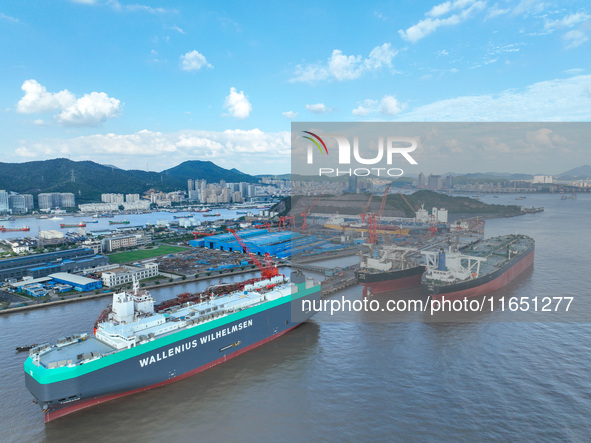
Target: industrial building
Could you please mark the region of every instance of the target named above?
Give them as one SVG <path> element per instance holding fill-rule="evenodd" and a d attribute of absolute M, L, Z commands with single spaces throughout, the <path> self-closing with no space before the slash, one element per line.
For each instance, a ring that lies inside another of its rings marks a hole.
<path fill-rule="evenodd" d="M 84 292 L 102 288 L 102 281 L 85 277 L 64 272 L 60 272 L 58 273 L 50 274 L 49 277 L 58 283 L 72 286 L 75 290 Z"/>
<path fill-rule="evenodd" d="M 103 239 L 103 250 L 107 252 L 111 252 L 119 249 L 137 246 L 137 239 L 135 235 L 124 235 L 120 236 L 116 236 Z"/>
<path fill-rule="evenodd" d="M 157 263 L 147 263 L 140 267 L 122 266 L 102 273 L 101 279 L 104 286 L 111 287 L 132 282 L 134 277 L 139 281 L 140 280 L 157 276 L 159 272 Z"/>
<path fill-rule="evenodd" d="M 0 260 L 0 281 L 4 281 L 8 279 L 20 279 L 26 276 L 30 276 L 34 278 L 43 277 L 56 272 L 76 271 L 97 266 L 108 264 L 108 258 L 104 256 L 96 255 L 92 249 L 84 248 L 76 248 L 67 250 L 25 256 L 5 259 Z"/>
<path fill-rule="evenodd" d="M 303 236 L 299 233 L 290 231 L 270 232 L 265 229 L 251 229 L 238 232 L 238 234 L 251 252 L 258 255 L 270 254 L 268 255 L 276 256 L 286 251 L 290 251 L 294 245 L 310 244 L 316 241 L 316 236 Z M 190 241 L 191 246 L 198 247 L 204 247 L 210 249 L 216 249 L 224 251 L 231 251 L 243 252 L 243 248 L 235 238 L 233 234 L 229 233 L 212 236 L 197 240 Z"/>

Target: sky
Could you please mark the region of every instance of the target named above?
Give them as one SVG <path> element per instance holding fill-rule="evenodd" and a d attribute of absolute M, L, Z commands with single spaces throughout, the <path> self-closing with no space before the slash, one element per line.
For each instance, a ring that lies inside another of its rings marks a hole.
<path fill-rule="evenodd" d="M 73 160 L 90 160 L 127 169 L 162 171 L 188 160 L 207 160 L 251 174 L 290 173 L 290 131 L 292 122 L 519 122 L 591 122 L 591 6 L 585 1 L 512 1 L 458 0 L 425 2 L 405 1 L 347 2 L 191 1 L 57 0 L 50 2 L 15 0 L 0 3 L 0 151 L 3 162 L 21 162 L 63 157 Z M 588 146 L 570 146 L 567 155 L 554 152 L 556 145 L 540 146 L 543 155 L 519 155 L 514 161 L 471 153 L 469 164 L 452 155 L 442 155 L 424 172 L 514 172 L 555 174 L 591 162 Z"/>

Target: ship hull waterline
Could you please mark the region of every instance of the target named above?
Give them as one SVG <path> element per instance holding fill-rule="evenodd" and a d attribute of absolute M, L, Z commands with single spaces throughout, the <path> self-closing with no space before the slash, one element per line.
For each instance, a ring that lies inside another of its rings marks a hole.
<path fill-rule="evenodd" d="M 358 270 L 357 277 L 357 281 L 372 294 L 376 295 L 395 291 L 405 289 L 421 286 L 421 277 L 425 270 L 425 266 L 418 266 L 407 270 L 389 271 L 376 274 L 364 273 Z"/>

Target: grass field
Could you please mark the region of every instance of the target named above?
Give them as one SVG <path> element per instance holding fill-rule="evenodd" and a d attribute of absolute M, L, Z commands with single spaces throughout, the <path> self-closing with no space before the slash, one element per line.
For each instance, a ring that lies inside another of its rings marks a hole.
<path fill-rule="evenodd" d="M 108 255 L 111 263 L 124 263 L 144 260 L 150 258 L 179 252 L 188 249 L 183 247 L 164 245 L 159 245 L 152 249 L 140 250 L 115 253 Z"/>

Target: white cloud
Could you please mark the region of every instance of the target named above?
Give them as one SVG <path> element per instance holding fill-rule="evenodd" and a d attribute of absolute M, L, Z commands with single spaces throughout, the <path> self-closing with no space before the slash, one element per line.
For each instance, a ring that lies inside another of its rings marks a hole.
<path fill-rule="evenodd" d="M 213 66 L 207 62 L 206 58 L 202 54 L 195 50 L 188 52 L 180 57 L 181 64 L 181 68 L 186 71 L 194 71 L 199 70 L 203 67 L 213 68 Z"/>
<path fill-rule="evenodd" d="M 399 114 L 405 107 L 405 105 L 400 103 L 394 96 L 386 95 L 380 101 L 368 99 L 366 100 L 351 112 L 352 114 L 358 116 L 365 116 L 379 113 L 385 116 L 393 116 Z"/>
<path fill-rule="evenodd" d="M 340 81 L 358 79 L 363 73 L 376 71 L 384 67 L 392 67 L 392 60 L 398 52 L 391 48 L 391 43 L 384 43 L 383 45 L 374 47 L 366 59 L 359 55 L 345 55 L 341 50 L 337 49 L 333 50 L 331 55 L 325 63 L 321 63 L 296 67 L 295 76 L 290 79 L 290 82 L 306 82 L 311 83 L 326 80 L 330 80 L 334 79 Z"/>
<path fill-rule="evenodd" d="M 456 0 L 452 2 L 446 2 L 435 6 L 425 14 L 427 17 L 405 30 L 398 30 L 399 34 L 403 39 L 414 43 L 427 36 L 442 26 L 451 26 L 459 24 L 470 18 L 472 14 L 485 8 L 486 1 L 464 0 Z M 460 11 L 443 18 L 438 18 L 456 10 Z"/>
<path fill-rule="evenodd" d="M 306 106 L 306 110 L 312 113 L 318 114 L 322 114 L 327 113 L 331 111 L 331 109 L 327 108 L 325 104 L 323 103 L 318 103 L 316 104 L 307 104 Z"/>
<path fill-rule="evenodd" d="M 545 29 L 550 30 L 564 28 L 570 28 L 580 23 L 587 21 L 591 19 L 591 15 L 584 13 L 581 12 L 577 13 L 573 13 L 563 17 L 562 19 L 551 20 L 547 20 L 544 25 Z"/>
<path fill-rule="evenodd" d="M 298 117 L 299 113 L 297 112 L 292 111 L 288 111 L 282 113 L 283 116 L 289 119 L 294 119 Z"/>
<path fill-rule="evenodd" d="M 186 32 L 181 28 L 178 26 L 174 25 L 170 27 L 170 29 L 175 31 L 181 34 L 186 34 Z"/>
<path fill-rule="evenodd" d="M 1 13 L 0 14 L 0 19 L 6 20 L 15 23 L 20 23 L 20 20 L 14 17 L 6 15 L 7 14 Z"/>
<path fill-rule="evenodd" d="M 231 86 L 230 93 L 227 97 L 226 95 L 225 101 L 224 108 L 227 109 L 230 115 L 239 119 L 243 119 L 249 117 L 250 113 L 252 110 L 252 106 L 248 99 L 245 95 L 243 91 L 237 92 L 236 88 L 232 87 Z"/>
<path fill-rule="evenodd" d="M 21 87 L 25 94 L 17 104 L 17 112 L 26 114 L 52 111 L 70 106 L 76 101 L 75 96 L 67 90 L 54 93 L 47 92 L 46 88 L 33 79 L 25 81 Z"/>
<path fill-rule="evenodd" d="M 394 96 L 384 96 L 381 101 L 379 110 L 382 114 L 391 116 L 400 113 L 404 107 L 396 100 Z"/>
<path fill-rule="evenodd" d="M 443 100 L 418 107 L 411 111 L 401 114 L 397 120 L 404 121 L 587 121 L 591 120 L 591 75 L 584 75 L 561 79 L 550 80 L 532 84 L 522 90 L 509 90 L 493 95 L 465 96 Z"/>
<path fill-rule="evenodd" d="M 563 38 L 567 44 L 567 48 L 573 48 L 578 46 L 589 40 L 585 33 L 579 30 L 570 30 L 564 34 Z"/>
<path fill-rule="evenodd" d="M 544 29 L 550 34 L 556 30 L 563 30 L 573 28 L 578 25 L 578 29 L 572 29 L 566 32 L 562 37 L 567 49 L 575 48 L 588 41 L 588 37 L 586 33 L 591 27 L 591 15 L 583 12 L 569 14 L 559 19 L 551 20 L 545 19 Z"/>
<path fill-rule="evenodd" d="M 118 116 L 120 112 L 120 101 L 110 97 L 105 92 L 93 92 L 78 99 L 70 92 L 66 90 L 55 93 L 48 92 L 46 88 L 33 79 L 25 81 L 21 88 L 25 93 L 17 105 L 17 112 L 27 114 L 50 112 L 58 111 L 54 116 L 59 124 L 66 126 L 96 126 L 108 119 Z"/>
<path fill-rule="evenodd" d="M 159 7 L 153 7 L 145 5 L 139 4 L 135 4 L 125 5 L 121 4 L 118 0 L 107 0 L 106 4 L 116 11 L 129 12 L 146 12 L 152 14 L 177 13 L 177 11 L 173 9 L 167 9 Z"/>
<path fill-rule="evenodd" d="M 353 109 L 352 114 L 358 116 L 366 116 L 377 111 L 378 103 L 376 100 L 366 99 L 363 103 L 358 106 L 357 108 Z"/>
<path fill-rule="evenodd" d="M 101 163 L 108 163 L 130 169 L 137 169 L 139 165 L 158 165 L 159 170 L 166 169 L 187 160 L 209 160 L 225 168 L 237 167 L 245 172 L 252 173 L 268 172 L 272 167 L 274 171 L 289 172 L 291 145 L 291 137 L 290 132 L 265 133 L 256 128 L 251 130 L 228 130 L 220 132 L 197 130 L 187 130 L 171 133 L 166 133 L 144 130 L 129 134 L 98 134 L 68 139 L 49 139 L 36 142 L 23 141 L 15 151 L 15 155 L 28 159 L 34 158 L 41 159 L 68 156 L 73 160 L 91 160 Z"/>
<path fill-rule="evenodd" d="M 56 117 L 59 123 L 68 126 L 97 126 L 105 121 L 106 119 L 118 116 L 120 112 L 120 101 L 114 98 L 109 97 L 105 92 L 92 92 L 81 97 L 73 104 L 65 108 Z"/>

